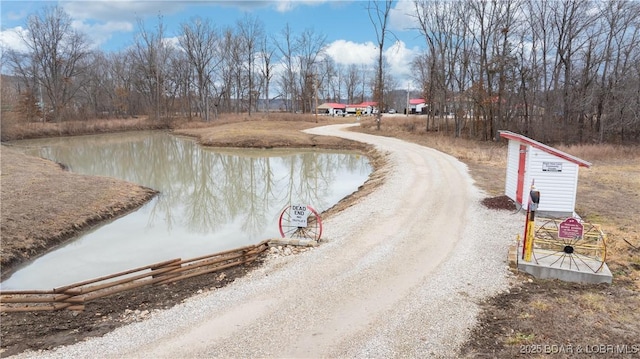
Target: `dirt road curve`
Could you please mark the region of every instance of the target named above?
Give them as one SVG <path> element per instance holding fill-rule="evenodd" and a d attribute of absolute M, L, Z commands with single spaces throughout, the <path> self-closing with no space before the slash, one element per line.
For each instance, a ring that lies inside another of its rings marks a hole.
<path fill-rule="evenodd" d="M 374 144 L 382 151 L 390 153 L 385 184 L 355 205 L 325 222 L 324 243 L 313 250 L 294 256 L 274 258 L 261 268 L 225 288 L 201 295 L 175 308 L 152 315 L 150 319 L 121 328 L 102 338 L 98 338 L 53 352 L 51 356 L 100 357 L 357 357 L 456 357 L 455 351 L 474 322 L 478 301 L 505 288 L 507 283 L 506 246 L 512 233 L 507 220 L 501 214 L 481 208 L 478 203 L 481 197 L 462 163 L 451 157 L 431 149 L 395 139 L 343 131 L 344 124 L 307 130 L 313 134 L 338 136 Z"/>

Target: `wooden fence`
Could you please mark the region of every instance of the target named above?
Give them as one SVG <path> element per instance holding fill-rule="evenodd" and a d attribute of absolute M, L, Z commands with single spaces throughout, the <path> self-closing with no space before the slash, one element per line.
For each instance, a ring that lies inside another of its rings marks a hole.
<path fill-rule="evenodd" d="M 253 262 L 263 252 L 268 249 L 270 241 L 266 240 L 258 244 L 185 260 L 173 259 L 109 275 L 48 290 L 14 290 L 0 291 L 0 312 L 47 311 L 65 309 L 82 311 L 86 302 L 143 286 L 164 284 Z"/>

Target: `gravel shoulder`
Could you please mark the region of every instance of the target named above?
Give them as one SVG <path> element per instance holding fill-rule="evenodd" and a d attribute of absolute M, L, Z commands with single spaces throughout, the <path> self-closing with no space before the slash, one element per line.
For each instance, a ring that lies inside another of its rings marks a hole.
<path fill-rule="evenodd" d="M 337 136 L 372 144 L 379 150 L 388 154 L 384 183 L 375 191 L 326 221 L 322 244 L 318 247 L 295 256 L 275 256 L 247 275 L 220 289 L 198 295 L 171 309 L 155 312 L 147 319 L 117 329 L 107 335 L 50 351 L 22 353 L 15 358 L 179 357 L 455 357 L 474 325 L 483 299 L 507 290 L 511 276 L 507 263 L 507 249 L 520 227 L 521 218 L 509 212 L 489 210 L 479 203 L 485 195 L 475 187 L 465 165 L 452 157 L 432 149 L 395 139 L 343 131 L 347 125 L 333 125 L 307 130 L 311 134 Z"/>

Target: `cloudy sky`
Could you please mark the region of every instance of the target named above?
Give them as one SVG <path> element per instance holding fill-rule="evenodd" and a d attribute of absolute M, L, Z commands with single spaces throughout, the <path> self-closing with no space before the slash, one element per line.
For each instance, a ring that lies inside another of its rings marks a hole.
<path fill-rule="evenodd" d="M 262 21 L 268 34 L 278 35 L 287 23 L 296 35 L 308 29 L 326 36 L 327 52 L 337 63 L 344 64 L 373 65 L 377 56 L 376 34 L 367 9 L 369 1 L 302 0 L 248 1 L 120 1 L 10 1 L 2 0 L 0 4 L 1 20 L 0 45 L 4 48 L 21 48 L 17 33 L 24 30 L 29 15 L 40 13 L 45 6 L 59 5 L 72 17 L 74 27 L 87 35 L 94 46 L 105 51 L 119 51 L 131 45 L 138 27 L 137 20 L 142 20 L 149 28 L 157 23 L 158 16 L 162 16 L 167 37 L 174 37 L 178 34 L 180 26 L 197 16 L 208 18 L 219 28 L 232 27 L 247 14 Z M 385 41 L 385 53 L 392 75 L 402 83 L 408 82 L 409 63 L 424 45 L 424 41 L 416 30 L 411 16 L 413 7 L 412 0 L 394 1 L 390 17 L 389 28 L 394 35 L 388 35 Z"/>

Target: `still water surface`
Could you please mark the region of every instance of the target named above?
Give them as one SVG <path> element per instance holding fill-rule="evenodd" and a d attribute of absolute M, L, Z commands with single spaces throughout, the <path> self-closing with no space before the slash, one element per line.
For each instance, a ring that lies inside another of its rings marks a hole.
<path fill-rule="evenodd" d="M 192 140 L 162 132 L 145 132 L 23 141 L 13 143 L 27 154 L 43 157 L 66 165 L 72 172 L 116 177 L 158 190 L 160 194 L 136 211 L 101 226 L 25 265 L 2 283 L 2 289 L 48 289 L 173 258 L 190 258 L 256 243 L 268 238 L 279 237 L 278 216 L 282 208 L 291 203 L 307 203 L 322 211 L 329 208 L 363 184 L 372 170 L 367 159 L 357 154 L 331 151 L 218 149 L 201 147 Z"/>

